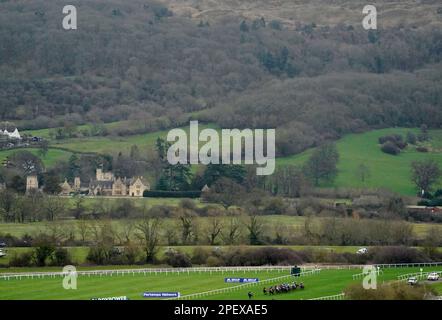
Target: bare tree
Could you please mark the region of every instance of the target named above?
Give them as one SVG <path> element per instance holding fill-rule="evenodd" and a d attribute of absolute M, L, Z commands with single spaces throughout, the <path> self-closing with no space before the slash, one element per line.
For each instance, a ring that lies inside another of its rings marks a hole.
<path fill-rule="evenodd" d="M 251 245 L 257 245 L 262 244 L 262 239 L 261 239 L 263 231 L 263 224 L 260 218 L 259 218 L 255 215 L 251 215 L 248 222 L 246 226 L 249 232 L 249 241 Z"/>
<path fill-rule="evenodd" d="M 419 191 L 430 191 L 432 185 L 438 181 L 441 175 L 441 171 L 436 161 L 431 159 L 421 161 L 415 161 L 411 164 L 412 180 L 415 184 Z"/>
<path fill-rule="evenodd" d="M 74 207 L 72 210 L 73 216 L 74 214 L 75 219 L 80 219 L 85 210 L 84 205 L 84 200 L 82 196 L 75 195 L 73 199 L 74 203 Z"/>
<path fill-rule="evenodd" d="M 140 223 L 135 226 L 138 231 L 137 236 L 140 240 L 143 246 L 145 254 L 145 260 L 147 264 L 153 261 L 158 251 L 159 245 L 159 230 L 161 225 L 161 221 L 157 218 L 153 218 L 145 216 Z"/>
<path fill-rule="evenodd" d="M 222 237 L 226 245 L 232 245 L 236 243 L 241 234 L 241 225 L 240 220 L 236 217 L 231 217 L 228 222 L 224 233 L 222 233 Z"/>
<path fill-rule="evenodd" d="M 205 200 L 211 202 L 220 204 L 226 209 L 235 204 L 239 204 L 244 197 L 244 188 L 233 180 L 226 178 L 220 178 L 211 186 L 209 191 L 204 193 L 203 196 Z"/>
<path fill-rule="evenodd" d="M 111 221 L 107 220 L 103 220 L 105 221 L 94 221 L 90 224 L 89 229 L 92 235 L 92 237 L 95 243 L 109 246 L 113 246 L 115 242 L 115 231 L 113 227 L 112 226 Z"/>
<path fill-rule="evenodd" d="M 27 198 L 31 205 L 30 206 L 30 212 L 29 216 L 31 220 L 31 221 L 35 222 L 36 221 L 40 218 L 42 213 L 42 209 L 44 206 L 44 197 L 42 193 L 36 190 L 30 190 L 26 195 Z"/>
<path fill-rule="evenodd" d="M 69 227 L 64 223 L 56 221 L 52 221 L 45 224 L 45 231 L 44 233 L 48 235 L 52 243 L 59 245 L 65 240 L 69 238 L 70 232 Z"/>
<path fill-rule="evenodd" d="M 182 244 L 187 244 L 191 243 L 195 234 L 195 218 L 193 213 L 186 210 L 182 210 L 184 211 L 178 216 L 181 226 L 181 236 Z"/>
<path fill-rule="evenodd" d="M 332 182 L 337 174 L 337 165 L 339 158 L 339 154 L 335 144 L 328 143 L 321 146 L 316 149 L 308 160 L 306 164 L 304 169 L 307 174 L 312 180 L 315 186 L 319 186 L 321 182 Z"/>
<path fill-rule="evenodd" d="M 47 196 L 45 199 L 44 210 L 46 214 L 47 220 L 52 221 L 53 221 L 64 212 L 65 208 L 65 202 L 61 197 L 57 196 Z"/>
<path fill-rule="evenodd" d="M 8 190 L 4 190 L 0 192 L 0 214 L 5 222 L 13 222 L 15 218 L 14 215 L 14 207 L 17 201 L 17 195 L 14 193 Z"/>
<path fill-rule="evenodd" d="M 221 233 L 223 226 L 221 220 L 217 217 L 214 217 L 210 218 L 208 230 L 208 237 L 210 245 L 216 245 L 216 241 L 219 236 Z"/>
<path fill-rule="evenodd" d="M 167 243 L 170 246 L 179 244 L 178 243 L 177 234 L 176 229 L 177 231 L 177 226 L 174 222 L 173 224 L 168 224 L 165 228 L 165 236 Z"/>
<path fill-rule="evenodd" d="M 121 244 L 128 244 L 131 242 L 131 238 L 135 228 L 135 225 L 133 221 L 129 220 L 123 220 L 121 224 L 121 229 L 119 234 L 117 235 Z"/>
<path fill-rule="evenodd" d="M 358 179 L 363 183 L 370 178 L 371 175 L 369 167 L 362 163 L 356 168 L 355 174 Z"/>
<path fill-rule="evenodd" d="M 86 239 L 90 233 L 90 224 L 87 220 L 83 219 L 79 219 L 81 220 L 78 220 L 76 226 L 79 234 L 83 243 L 87 240 Z"/>

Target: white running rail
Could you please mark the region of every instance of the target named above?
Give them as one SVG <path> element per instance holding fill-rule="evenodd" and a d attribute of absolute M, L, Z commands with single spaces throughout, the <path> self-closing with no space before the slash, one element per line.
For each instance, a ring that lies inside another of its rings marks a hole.
<path fill-rule="evenodd" d="M 404 274 L 397 276 L 398 280 L 402 281 L 407 280 L 411 277 L 415 277 L 420 280 L 422 279 L 426 279 L 430 273 L 436 273 L 442 276 L 442 271 L 432 271 L 430 272 L 418 272 L 414 273 Z"/>
<path fill-rule="evenodd" d="M 187 268 L 163 268 L 159 269 L 153 268 L 124 269 L 102 270 L 94 270 L 78 271 L 76 272 L 77 276 L 116 276 L 131 275 L 133 276 L 142 274 L 145 275 L 155 275 L 160 274 L 164 275 L 175 274 L 206 273 L 212 274 L 213 273 L 219 273 L 223 274 L 226 273 L 233 274 L 237 273 L 264 272 L 290 272 L 292 266 L 249 266 L 245 267 L 209 267 Z M 0 279 L 4 279 L 6 280 L 27 278 L 36 279 L 48 277 L 50 278 L 63 277 L 69 274 L 65 272 L 31 272 L 27 273 L 0 273 Z M 303 270 L 310 270 L 315 269 L 312 267 L 302 267 Z"/>
<path fill-rule="evenodd" d="M 328 296 L 326 296 L 310 299 L 308 300 L 344 300 L 345 296 L 345 294 L 343 293 L 340 294 Z"/>

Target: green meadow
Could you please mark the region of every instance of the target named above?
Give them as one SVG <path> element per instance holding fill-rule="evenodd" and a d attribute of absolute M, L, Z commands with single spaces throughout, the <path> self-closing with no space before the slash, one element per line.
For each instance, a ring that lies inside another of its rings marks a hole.
<path fill-rule="evenodd" d="M 39 153 L 39 149 L 35 148 L 25 148 L 27 149 L 22 149 L 4 150 L 0 151 L 0 163 L 4 161 L 7 157 L 11 156 L 12 154 L 21 150 L 25 150 L 30 152 L 35 155 L 41 158 L 45 166 L 46 167 L 50 167 L 54 165 L 59 161 L 64 160 L 68 160 L 70 156 L 72 153 L 64 150 L 54 149 L 50 148 L 45 156 L 41 156 Z"/>
<path fill-rule="evenodd" d="M 327 187 L 362 188 L 377 188 L 390 190 L 405 195 L 415 195 L 416 191 L 410 179 L 411 177 L 410 166 L 413 161 L 428 159 L 435 159 L 442 167 L 442 130 L 432 130 L 430 133 L 432 139 L 428 144 L 433 150 L 427 153 L 417 152 L 414 146 L 409 146 L 397 156 L 390 155 L 382 152 L 378 143 L 378 138 L 385 135 L 394 134 L 402 134 L 405 138 L 407 131 L 419 132 L 415 128 L 414 130 L 403 128 L 390 128 L 386 129 L 376 130 L 360 134 L 354 134 L 348 135 L 336 142 L 340 157 L 338 165 L 338 175 L 335 182 Z M 313 150 L 308 150 L 298 155 L 277 159 L 277 165 L 302 165 L 309 157 Z M 357 167 L 362 164 L 369 168 L 370 174 L 369 178 L 363 183 L 357 176 Z"/>

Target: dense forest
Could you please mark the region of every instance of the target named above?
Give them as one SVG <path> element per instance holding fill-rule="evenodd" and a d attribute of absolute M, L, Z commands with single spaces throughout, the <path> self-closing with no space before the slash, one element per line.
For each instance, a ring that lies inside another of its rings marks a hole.
<path fill-rule="evenodd" d="M 215 20 L 193 19 L 176 14 L 162 3 L 147 0 L 117 1 L 73 1 L 78 10 L 78 31 L 62 30 L 62 9 L 65 4 L 59 1 L 17 1 L 1 0 L 0 6 L 0 120 L 14 121 L 24 128 L 42 128 L 90 122 L 97 123 L 125 120 L 144 121 L 146 131 L 171 128 L 185 123 L 192 117 L 216 123 L 223 127 L 278 127 L 278 154 L 284 155 L 296 153 L 327 139 L 334 139 L 346 133 L 388 126 L 420 126 L 439 127 L 442 122 L 442 63 L 442 30 L 433 24 L 416 26 L 407 24 L 366 31 L 360 24 L 342 23 L 321 25 L 308 21 L 292 25 L 262 17 L 247 18 L 231 15 Z M 440 18 L 442 14 L 433 13 Z"/>

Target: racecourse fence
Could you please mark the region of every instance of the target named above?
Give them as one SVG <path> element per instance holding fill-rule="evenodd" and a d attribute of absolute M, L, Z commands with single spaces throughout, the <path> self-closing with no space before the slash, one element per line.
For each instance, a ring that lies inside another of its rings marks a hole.
<path fill-rule="evenodd" d="M 363 272 L 361 273 L 360 273 L 352 275 L 353 280 L 361 279 L 362 278 L 368 275 L 370 273 L 368 272 Z M 382 274 L 383 274 L 383 272 L 380 268 L 376 268 L 376 270 L 375 271 L 378 276 Z"/>
<path fill-rule="evenodd" d="M 442 271 L 432 271 L 428 272 L 422 272 L 410 273 L 397 276 L 398 280 L 403 281 L 407 280 L 412 277 L 416 277 L 419 280 L 426 279 L 430 273 L 436 273 L 440 275 L 438 276 L 442 276 Z"/>
<path fill-rule="evenodd" d="M 265 271 L 270 272 L 290 272 L 292 266 L 240 266 L 238 267 L 203 267 L 181 268 L 148 268 L 126 269 L 98 270 L 75 271 L 77 276 L 110 276 L 141 275 L 139 274 L 148 275 L 160 275 L 178 274 L 205 273 L 213 274 L 214 273 L 232 273 L 261 272 Z M 34 279 L 62 277 L 73 274 L 69 272 L 23 272 L 21 273 L 0 273 L 0 279 L 8 280 L 15 279 Z M 305 271 L 314 269 L 329 270 L 340 270 L 361 269 L 367 265 L 304 265 L 300 267 Z M 428 263 L 413 263 L 391 264 L 375 264 L 374 267 L 385 268 L 420 267 L 438 266 L 442 266 L 442 262 L 432 262 Z"/>
<path fill-rule="evenodd" d="M 375 267 L 386 268 L 400 268 L 419 267 L 425 267 L 438 266 L 442 266 L 442 262 L 429 262 L 425 263 L 408 263 L 388 264 L 374 264 Z"/>
<path fill-rule="evenodd" d="M 290 272 L 292 266 L 248 266 L 246 267 L 207 267 L 185 268 L 157 268 L 122 269 L 104 270 L 93 270 L 77 271 L 74 273 L 78 276 L 108 276 L 141 275 L 156 275 L 160 274 L 165 276 L 173 274 L 178 274 L 205 273 L 211 274 L 216 273 L 222 273 L 220 274 L 228 273 L 230 274 L 252 272 Z M 29 278 L 33 279 L 62 277 L 73 274 L 70 272 L 30 272 L 26 273 L 0 273 L 0 279 L 8 280 L 15 279 Z M 302 267 L 303 270 L 309 270 L 314 269 L 311 267 Z"/>
<path fill-rule="evenodd" d="M 321 269 L 314 269 L 302 272 L 298 275 L 286 275 L 278 277 L 262 280 L 255 282 L 244 283 L 244 284 L 228 287 L 202 292 L 191 294 L 181 296 L 167 299 L 168 300 L 188 300 L 206 297 L 206 296 L 215 295 L 223 293 L 227 293 L 241 290 L 241 289 L 269 283 L 273 283 L 277 281 L 285 279 L 290 278 L 294 279 L 303 276 L 307 276 L 314 275 L 320 273 Z"/>
<path fill-rule="evenodd" d="M 345 298 L 345 293 L 342 293 L 340 294 L 328 296 L 325 296 L 316 298 L 308 299 L 311 300 L 344 300 Z"/>

